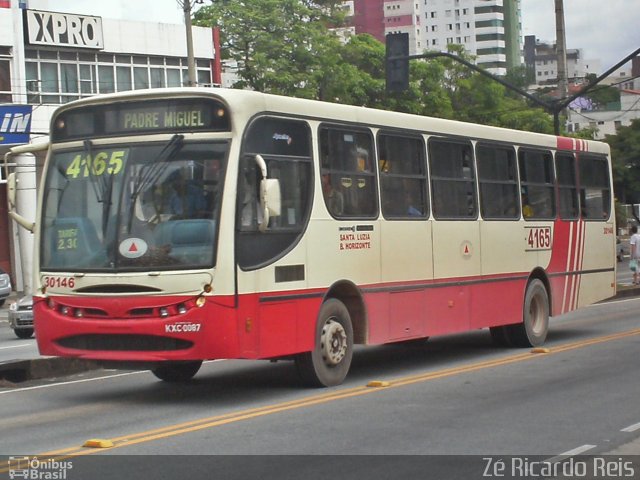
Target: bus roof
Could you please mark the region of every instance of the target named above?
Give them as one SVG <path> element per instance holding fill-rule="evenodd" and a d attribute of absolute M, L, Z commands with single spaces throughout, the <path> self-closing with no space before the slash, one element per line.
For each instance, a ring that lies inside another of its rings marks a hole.
<path fill-rule="evenodd" d="M 314 100 L 283 96 L 239 89 L 188 87 L 190 88 L 167 88 L 139 90 L 99 95 L 71 102 L 58 108 L 52 118 L 52 123 L 59 114 L 74 108 L 90 105 L 99 105 L 130 101 L 138 101 L 200 96 L 221 99 L 230 107 L 232 114 L 232 121 L 245 121 L 260 113 L 287 114 L 299 117 L 325 121 L 366 125 L 374 127 L 402 129 L 422 133 L 532 145 L 554 149 L 558 148 L 559 143 L 572 146 L 565 149 L 595 152 L 609 154 L 609 144 L 592 140 L 582 140 L 465 122 L 398 112 Z"/>

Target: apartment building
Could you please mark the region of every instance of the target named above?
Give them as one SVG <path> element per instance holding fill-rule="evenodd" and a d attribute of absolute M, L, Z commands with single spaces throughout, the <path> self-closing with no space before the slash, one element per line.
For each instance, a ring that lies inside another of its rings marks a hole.
<path fill-rule="evenodd" d="M 521 43 L 520 0 L 352 0 L 354 12 L 353 22 L 356 33 L 368 33 L 382 41 L 387 33 L 409 33 L 410 54 L 418 54 L 427 51 L 446 51 L 449 45 L 454 44 L 462 45 L 468 53 L 476 57 L 476 64 L 495 74 L 505 74 L 508 69 L 522 64 L 521 53 Z"/>
<path fill-rule="evenodd" d="M 524 59 L 526 67 L 533 73 L 537 85 L 557 84 L 558 76 L 558 67 L 556 45 L 542 42 L 532 35 L 524 37 Z M 599 60 L 591 60 L 585 59 L 582 49 L 566 49 L 567 69 L 567 77 L 569 81 L 578 81 L 585 78 L 589 74 L 600 75 L 601 63 Z"/>

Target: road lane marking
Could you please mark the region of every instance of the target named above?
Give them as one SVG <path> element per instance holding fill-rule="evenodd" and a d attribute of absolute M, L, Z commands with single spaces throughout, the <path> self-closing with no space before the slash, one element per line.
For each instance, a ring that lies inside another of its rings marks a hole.
<path fill-rule="evenodd" d="M 83 383 L 113 378 L 126 376 L 139 374 L 144 373 L 148 373 L 148 370 L 142 370 L 140 371 L 129 372 L 84 379 L 76 380 L 43 385 L 38 385 L 30 387 L 26 387 L 15 389 L 6 390 L 0 391 L 0 395 L 25 392 L 26 391 L 36 390 L 61 386 L 65 386 L 73 384 Z"/>
<path fill-rule="evenodd" d="M 592 339 L 552 347 L 549 353 L 541 356 L 528 352 L 498 359 L 483 361 L 471 364 L 390 380 L 386 389 L 372 389 L 364 385 L 306 397 L 300 399 L 199 419 L 108 439 L 114 443 L 112 449 L 125 447 L 230 424 L 265 416 L 370 394 L 380 394 L 399 387 L 511 364 L 527 360 L 543 360 L 552 355 L 629 337 L 640 335 L 640 328 Z M 42 453 L 37 456 L 59 460 L 96 453 L 97 450 L 74 446 L 68 448 Z M 584 445 L 554 458 L 558 458 L 588 446 Z M 596 446 L 589 446 L 590 450 Z"/>
<path fill-rule="evenodd" d="M 107 375 L 85 379 L 54 383 L 50 384 L 19 388 L 4 391 L 0 391 L 0 395 L 7 394 L 16 393 L 47 388 L 70 385 L 70 384 L 83 383 L 115 378 L 120 377 L 140 374 L 145 373 L 149 373 L 149 370 L 138 370 L 138 371 L 118 373 L 118 374 Z M 210 360 L 202 363 L 210 363 L 222 361 L 222 359 L 218 359 L 216 360 Z"/>
<path fill-rule="evenodd" d="M 583 454 L 583 453 L 593 449 L 597 447 L 597 445 L 586 444 L 568 451 L 558 455 L 546 460 L 546 462 L 553 463 L 559 463 L 564 461 L 572 457 Z"/>
<path fill-rule="evenodd" d="M 539 356 L 528 352 L 509 357 L 481 362 L 403 378 L 390 381 L 387 389 L 372 389 L 362 386 L 308 397 L 283 403 L 271 405 L 210 417 L 113 438 L 114 448 L 119 448 L 166 438 L 196 431 L 251 419 L 259 417 L 312 406 L 333 401 L 385 391 L 389 389 L 412 384 L 509 364 L 526 360 L 547 358 L 549 355 Z M 638 329 L 556 347 L 551 350 L 550 355 L 640 334 L 640 329 Z M 39 456 L 67 458 L 95 453 L 95 451 L 76 446 L 68 448 L 44 453 Z"/>
<path fill-rule="evenodd" d="M 594 445 L 586 444 L 568 451 L 560 455 L 561 456 L 570 457 L 579 455 L 585 452 L 594 448 L 596 448 L 596 445 Z"/>
<path fill-rule="evenodd" d="M 0 347 L 0 351 L 1 350 L 16 348 L 20 348 L 29 346 L 33 346 L 33 344 L 31 343 L 26 343 L 22 344 L 8 346 Z"/>
<path fill-rule="evenodd" d="M 631 425 L 620 430 L 623 432 L 625 432 L 630 433 L 640 429 L 640 423 L 636 423 L 636 424 Z"/>

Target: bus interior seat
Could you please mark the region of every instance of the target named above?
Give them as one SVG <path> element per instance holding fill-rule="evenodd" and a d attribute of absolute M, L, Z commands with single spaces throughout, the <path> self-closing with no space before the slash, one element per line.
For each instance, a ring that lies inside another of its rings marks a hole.
<path fill-rule="evenodd" d="M 206 219 L 188 219 L 182 220 L 169 221 L 161 224 L 157 227 L 154 234 L 156 246 L 171 244 L 171 257 L 178 259 L 185 263 L 202 263 L 203 260 L 211 257 L 213 250 L 213 246 L 215 235 L 215 221 Z"/>

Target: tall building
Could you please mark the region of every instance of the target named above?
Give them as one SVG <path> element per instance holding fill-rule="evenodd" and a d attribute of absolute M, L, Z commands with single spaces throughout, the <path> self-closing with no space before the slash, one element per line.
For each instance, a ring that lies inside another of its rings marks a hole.
<path fill-rule="evenodd" d="M 524 58 L 526 67 L 534 76 L 536 85 L 556 84 L 558 81 L 558 66 L 556 45 L 540 42 L 535 36 L 531 35 L 524 38 Z M 570 82 L 579 83 L 589 74 L 599 74 L 601 66 L 599 60 L 586 60 L 581 49 L 566 49 L 567 71 L 567 77 Z"/>
<path fill-rule="evenodd" d="M 446 51 L 449 44 L 462 44 L 467 52 L 476 57 L 476 64 L 495 74 L 505 74 L 509 68 L 521 65 L 521 40 L 520 0 L 353 0 L 354 6 L 353 22 L 356 33 L 368 33 L 382 41 L 387 33 L 408 33 L 410 41 L 410 54 L 419 54 L 425 51 Z"/>

